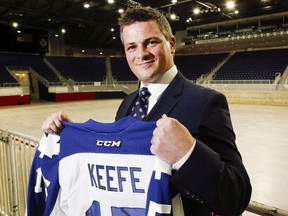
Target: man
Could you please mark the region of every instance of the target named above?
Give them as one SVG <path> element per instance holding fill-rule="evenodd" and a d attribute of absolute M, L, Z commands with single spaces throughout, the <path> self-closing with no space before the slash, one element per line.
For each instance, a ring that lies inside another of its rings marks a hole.
<path fill-rule="evenodd" d="M 174 56 L 176 48 L 176 41 L 169 24 L 164 15 L 152 8 L 137 7 L 129 9 L 122 15 L 119 21 L 121 39 L 123 43 L 128 64 L 132 71 L 141 82 L 140 87 L 147 87 L 150 93 L 148 111 L 145 121 L 157 121 L 157 126 L 153 133 L 150 150 L 155 155 L 172 166 L 175 172 L 171 179 L 171 183 L 176 193 L 180 193 L 185 215 L 205 216 L 214 214 L 227 215 L 240 215 L 248 205 L 251 194 L 251 186 L 250 181 L 235 143 L 235 136 L 230 117 L 228 105 L 225 96 L 218 92 L 197 85 L 189 81 L 179 72 L 174 64 Z M 52 115 L 43 123 L 42 130 L 51 133 L 58 133 L 62 127 L 62 121 L 70 121 L 67 115 L 61 112 Z M 116 120 L 131 114 L 131 110 L 135 102 L 138 90 L 125 98 L 117 111 Z"/>

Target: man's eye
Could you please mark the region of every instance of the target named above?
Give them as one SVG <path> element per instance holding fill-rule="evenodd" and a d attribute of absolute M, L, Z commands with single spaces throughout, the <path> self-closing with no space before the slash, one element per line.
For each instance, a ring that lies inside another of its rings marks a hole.
<path fill-rule="evenodd" d="M 149 46 L 150 45 L 155 45 L 157 42 L 153 40 L 149 41 L 148 41 L 147 45 Z"/>
<path fill-rule="evenodd" d="M 128 48 L 127 46 L 127 51 L 131 51 L 135 49 L 135 47 L 133 46 L 129 46 Z"/>

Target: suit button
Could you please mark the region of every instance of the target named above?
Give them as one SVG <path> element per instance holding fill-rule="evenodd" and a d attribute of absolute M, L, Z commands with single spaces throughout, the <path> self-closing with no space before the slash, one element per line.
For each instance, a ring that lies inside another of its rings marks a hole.
<path fill-rule="evenodd" d="M 185 194 L 188 196 L 192 195 L 191 194 L 191 192 L 189 190 L 185 189 L 184 190 Z"/>

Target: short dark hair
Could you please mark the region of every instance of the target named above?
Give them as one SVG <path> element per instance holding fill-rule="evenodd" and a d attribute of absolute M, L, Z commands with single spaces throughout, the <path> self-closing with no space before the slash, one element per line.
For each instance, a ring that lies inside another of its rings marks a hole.
<path fill-rule="evenodd" d="M 139 6 L 132 8 L 128 8 L 121 16 L 118 21 L 118 23 L 120 27 L 120 37 L 123 43 L 122 32 L 123 34 L 123 29 L 124 27 L 132 24 L 138 21 L 140 22 L 143 21 L 155 20 L 157 23 L 161 32 L 162 32 L 164 36 L 168 41 L 173 35 L 172 30 L 170 25 L 164 14 L 158 10 L 150 7 L 146 7 Z"/>

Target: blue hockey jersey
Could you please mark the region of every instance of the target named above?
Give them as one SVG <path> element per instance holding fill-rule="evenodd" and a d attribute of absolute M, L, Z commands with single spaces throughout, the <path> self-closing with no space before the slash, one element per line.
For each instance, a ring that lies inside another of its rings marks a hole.
<path fill-rule="evenodd" d="M 172 208 L 169 187 L 169 180 L 171 173 L 171 169 L 169 165 L 161 161 L 150 153 L 150 149 L 152 133 L 156 125 L 155 122 L 142 122 L 129 116 L 113 123 L 101 123 L 90 119 L 84 123 L 64 123 L 64 128 L 61 132 L 60 136 L 47 134 L 41 139 L 32 163 L 29 181 L 26 214 L 28 216 L 52 215 L 59 216 L 63 215 L 110 216 L 172 215 Z"/>

